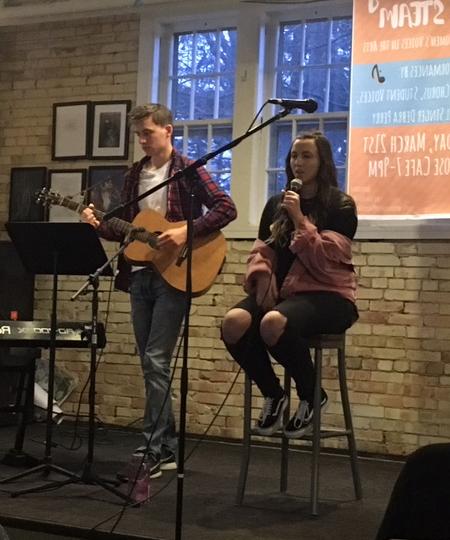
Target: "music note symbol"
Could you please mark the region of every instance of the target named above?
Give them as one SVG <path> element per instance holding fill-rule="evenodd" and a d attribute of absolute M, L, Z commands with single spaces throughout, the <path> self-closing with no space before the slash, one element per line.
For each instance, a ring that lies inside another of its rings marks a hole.
<path fill-rule="evenodd" d="M 376 78 L 374 77 L 376 76 L 377 81 L 382 84 L 386 80 L 384 76 L 380 75 L 380 71 L 378 67 L 378 64 L 375 64 L 372 69 L 371 76 L 372 74 L 372 78 Z"/>

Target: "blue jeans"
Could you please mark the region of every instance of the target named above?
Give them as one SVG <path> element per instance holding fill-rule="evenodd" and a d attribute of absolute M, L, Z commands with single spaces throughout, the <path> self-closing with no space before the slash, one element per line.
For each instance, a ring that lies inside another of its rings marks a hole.
<path fill-rule="evenodd" d="M 161 454 L 176 453 L 177 447 L 177 438 L 170 391 L 171 367 L 170 367 L 172 356 L 179 334 L 184 315 L 186 298 L 185 294 L 172 288 L 155 272 L 148 268 L 132 273 L 130 289 L 132 321 L 144 378 L 146 398 L 143 427 L 143 433 L 148 443 L 149 452 L 155 459 L 159 459 Z"/>

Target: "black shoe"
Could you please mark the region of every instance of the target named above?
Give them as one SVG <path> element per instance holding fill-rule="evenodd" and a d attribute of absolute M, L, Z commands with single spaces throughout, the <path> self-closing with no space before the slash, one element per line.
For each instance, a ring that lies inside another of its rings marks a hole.
<path fill-rule="evenodd" d="M 148 447 L 145 445 L 143 445 L 136 448 L 132 455 L 133 457 L 142 458 L 148 451 Z"/>
<path fill-rule="evenodd" d="M 288 438 L 299 438 L 311 432 L 313 427 L 313 415 L 314 411 L 312 406 L 306 401 L 300 401 L 299 405 L 296 412 L 288 422 L 284 429 L 284 435 Z M 322 389 L 321 412 L 324 411 L 328 403 L 328 396 Z"/>
<path fill-rule="evenodd" d="M 148 458 L 147 465 L 147 469 L 149 472 L 149 478 L 154 479 L 162 476 L 161 468 L 161 464 L 160 460 L 156 460 L 153 456 L 149 456 Z"/>
<path fill-rule="evenodd" d="M 173 453 L 169 453 L 167 454 L 162 454 L 160 461 L 160 467 L 161 471 L 177 470 L 177 464 L 176 459 Z"/>
<path fill-rule="evenodd" d="M 279 398 L 274 398 L 266 397 L 259 418 L 253 431 L 257 434 L 262 435 L 271 435 L 281 428 L 283 419 L 282 416 L 288 402 L 288 397 L 284 394 Z"/>

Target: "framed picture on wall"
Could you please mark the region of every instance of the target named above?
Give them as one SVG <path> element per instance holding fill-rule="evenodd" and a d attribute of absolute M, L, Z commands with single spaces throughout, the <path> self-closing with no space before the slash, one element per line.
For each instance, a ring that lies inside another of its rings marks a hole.
<path fill-rule="evenodd" d="M 69 102 L 67 103 L 57 103 L 53 105 L 52 146 L 52 160 L 63 160 L 87 158 L 89 153 L 90 133 L 90 102 Z"/>
<path fill-rule="evenodd" d="M 125 99 L 124 101 L 106 102 L 97 102 L 93 103 L 92 144 L 90 159 L 128 159 L 128 140 L 129 132 L 127 122 L 127 114 L 130 109 L 131 101 Z"/>
<path fill-rule="evenodd" d="M 9 221 L 44 221 L 46 212 L 44 205 L 37 203 L 37 198 L 39 193 L 46 184 L 47 169 L 44 167 L 25 167 L 21 168 L 11 168 L 10 185 Z"/>
<path fill-rule="evenodd" d="M 51 192 L 71 199 L 77 203 L 83 203 L 84 193 L 86 186 L 86 169 L 55 170 L 48 170 L 48 187 Z M 80 217 L 79 213 L 64 206 L 54 204 L 49 207 L 48 220 L 51 222 L 78 222 Z"/>
<path fill-rule="evenodd" d="M 129 167 L 120 165 L 118 166 L 93 166 L 89 168 L 88 184 L 87 191 L 87 203 L 93 203 L 97 209 L 104 212 L 109 212 L 118 206 L 121 202 L 121 192 L 123 188 L 125 173 Z"/>

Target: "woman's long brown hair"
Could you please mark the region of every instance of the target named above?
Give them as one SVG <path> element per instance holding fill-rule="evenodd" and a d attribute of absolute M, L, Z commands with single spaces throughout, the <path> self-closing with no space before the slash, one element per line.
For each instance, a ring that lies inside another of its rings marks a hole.
<path fill-rule="evenodd" d="M 337 173 L 329 140 L 319 131 L 299 134 L 293 141 L 285 160 L 285 168 L 287 180 L 285 190 L 289 189 L 290 183 L 294 176 L 290 163 L 292 147 L 297 140 L 314 140 L 317 148 L 320 162 L 317 178 L 318 189 L 317 194 L 317 206 L 313 213 L 309 218 L 315 223 L 319 230 L 322 230 L 326 222 L 328 209 L 329 210 L 332 187 L 337 187 Z M 287 245 L 293 228 L 292 222 L 286 212 L 280 206 L 276 213 L 271 232 L 271 238 L 276 245 L 283 246 Z"/>

